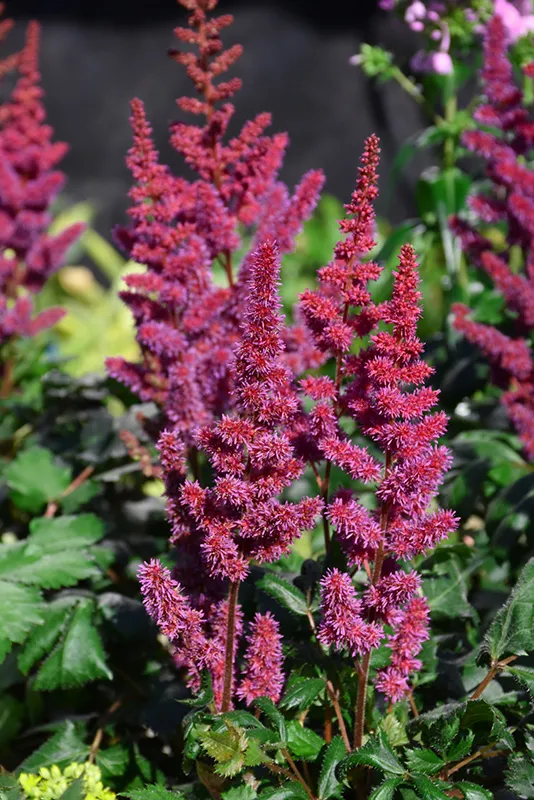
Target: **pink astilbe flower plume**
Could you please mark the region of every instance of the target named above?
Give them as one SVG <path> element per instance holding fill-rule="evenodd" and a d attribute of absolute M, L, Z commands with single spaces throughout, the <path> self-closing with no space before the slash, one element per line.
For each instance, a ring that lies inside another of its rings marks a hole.
<path fill-rule="evenodd" d="M 245 655 L 245 665 L 244 674 L 237 692 L 239 698 L 249 705 L 258 697 L 266 696 L 276 703 L 280 700 L 284 683 L 282 641 L 279 629 L 279 624 L 269 611 L 264 614 L 257 613 L 250 627 L 247 649 Z"/>
<path fill-rule="evenodd" d="M 486 170 L 491 186 L 491 192 L 473 195 L 469 200 L 472 211 L 482 223 L 477 228 L 463 220 L 453 219 L 452 225 L 471 261 L 487 273 L 507 303 L 512 323 L 506 334 L 493 327 L 471 320 L 467 306 L 458 304 L 453 307 L 455 328 L 481 350 L 492 366 L 494 383 L 505 389 L 500 399 L 522 441 L 526 458 L 534 461 L 534 438 L 532 432 L 534 417 L 534 369 L 530 344 L 534 327 L 534 172 L 528 165 L 528 157 L 534 146 L 534 123 L 523 101 L 523 93 L 514 81 L 513 69 L 507 53 L 509 39 L 504 18 L 497 12 L 487 27 L 483 67 L 481 75 L 486 100 L 475 112 L 475 118 L 484 125 L 490 126 L 495 132 L 473 130 L 464 134 L 464 144 L 487 162 Z M 492 251 L 492 242 L 484 236 L 483 223 L 505 223 L 507 248 L 498 255 Z M 512 247 L 522 253 L 522 268 L 519 272 L 510 265 Z"/>
<path fill-rule="evenodd" d="M 53 141 L 53 130 L 45 121 L 46 117 L 38 67 L 40 29 L 38 23 L 32 21 L 28 26 L 24 49 L 0 69 L 0 75 L 16 66 L 18 78 L 10 97 L 0 110 L 0 343 L 19 337 L 33 336 L 58 321 L 63 314 L 62 309 L 48 309 L 35 315 L 31 295 L 39 291 L 49 277 L 62 266 L 68 249 L 77 241 L 85 226 L 77 223 L 52 237 L 46 232 L 51 222 L 50 207 L 66 181 L 63 173 L 54 169 L 67 150 L 67 144 Z M 10 377 L 4 373 L 4 391 Z M 8 31 L 4 21 L 3 32 Z"/>
<path fill-rule="evenodd" d="M 180 1 L 190 12 L 188 26 L 175 29 L 176 38 L 194 49 L 171 51 L 172 58 L 185 68 L 197 95 L 178 99 L 179 110 L 199 117 L 198 123 L 175 122 L 171 126 L 171 143 L 198 177 L 191 181 L 174 176 L 168 167 L 161 164 L 141 100 L 133 100 L 131 121 L 134 139 L 127 161 L 136 185 L 131 190 L 130 227 L 116 230 L 117 240 L 129 257 L 148 268 L 145 274 L 126 276 L 127 290 L 120 295 L 133 313 L 142 356 L 140 364 L 114 358 L 108 360 L 108 372 L 145 401 L 153 401 L 160 408 L 160 428 L 177 429 L 189 449 L 193 444 L 194 432 L 233 408 L 235 402 L 230 371 L 233 346 L 239 341 L 242 311 L 246 295 L 252 253 L 265 238 L 277 239 L 282 252 L 289 252 L 302 225 L 314 210 L 324 181 L 321 172 L 308 172 L 293 194 L 277 179 L 287 142 L 286 134 L 266 135 L 271 116 L 265 113 L 246 123 L 236 137 L 228 138 L 227 129 L 235 109 L 229 101 L 241 87 L 239 78 L 220 79 L 241 56 L 241 45 L 223 49 L 220 33 L 233 22 L 231 15 L 209 16 L 217 3 Z M 317 364 L 318 355 L 298 323 L 284 334 L 292 345 L 285 361 L 297 373 Z M 237 255 L 242 245 L 241 232 L 244 225 L 253 232 L 253 248 L 238 264 Z M 226 275 L 226 289 L 213 283 L 212 267 L 222 267 Z"/>

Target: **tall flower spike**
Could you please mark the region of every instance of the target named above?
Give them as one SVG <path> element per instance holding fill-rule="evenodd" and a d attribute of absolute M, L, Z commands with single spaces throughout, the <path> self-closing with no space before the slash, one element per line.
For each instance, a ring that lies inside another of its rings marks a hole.
<path fill-rule="evenodd" d="M 476 322 L 469 318 L 469 309 L 459 304 L 453 307 L 455 327 L 471 342 L 479 348 L 491 364 L 495 383 L 506 389 L 500 398 L 523 443 L 526 458 L 534 460 L 534 449 L 530 425 L 534 417 L 534 368 L 528 340 L 534 329 L 534 172 L 523 159 L 534 147 L 534 124 L 524 103 L 522 91 L 514 82 L 513 70 L 507 51 L 509 39 L 503 17 L 497 12 L 487 27 L 483 69 L 481 74 L 486 100 L 475 112 L 475 119 L 498 132 L 471 131 L 464 134 L 464 144 L 486 160 L 491 192 L 475 194 L 469 200 L 471 210 L 479 217 L 481 231 L 462 220 L 452 219 L 452 226 L 473 263 L 485 271 L 506 301 L 511 317 L 506 334 L 493 327 Z M 505 224 L 507 248 L 497 255 L 492 250 L 492 243 L 483 234 L 483 223 Z M 522 268 L 520 272 L 510 266 L 512 247 L 521 252 Z"/>
<path fill-rule="evenodd" d="M 245 657 L 245 667 L 244 674 L 237 692 L 239 698 L 249 705 L 258 697 L 267 696 L 276 704 L 280 699 L 284 683 L 283 664 L 282 639 L 279 631 L 279 624 L 270 612 L 263 614 L 257 613 L 251 625 Z"/>
<path fill-rule="evenodd" d="M 241 45 L 224 50 L 220 34 L 232 21 L 231 15 L 210 16 L 216 4 L 197 0 L 181 0 L 190 13 L 188 26 L 175 29 L 176 38 L 193 49 L 171 51 L 171 57 L 186 69 L 196 95 L 178 99 L 179 110 L 199 117 L 196 123 L 175 122 L 171 127 L 171 143 L 198 177 L 193 181 L 177 178 L 159 160 L 141 100 L 133 100 L 131 121 L 135 139 L 127 160 L 136 185 L 131 190 L 130 228 L 116 230 L 117 240 L 130 258 L 147 266 L 146 274 L 126 277 L 128 289 L 120 295 L 134 316 L 143 361 L 136 365 L 119 358 L 108 359 L 109 372 L 145 401 L 154 401 L 160 410 L 160 429 L 177 428 L 188 449 L 192 447 L 196 430 L 234 408 L 234 397 L 230 369 L 233 348 L 240 338 L 240 326 L 247 289 L 252 250 L 238 267 L 237 255 L 242 245 L 240 231 L 243 224 L 255 233 L 253 250 L 267 237 L 278 238 L 284 251 L 291 251 L 295 237 L 315 206 L 323 181 L 321 172 L 308 173 L 292 195 L 277 178 L 287 141 L 286 135 L 266 136 L 270 115 L 262 114 L 244 125 L 237 137 L 227 138 L 227 128 L 235 109 L 228 101 L 242 85 L 238 78 L 220 79 L 241 56 Z M 306 337 L 293 336 L 293 352 L 286 362 L 296 370 L 308 369 L 314 357 Z M 225 270 L 228 287 L 221 290 L 211 279 L 213 266 Z"/>
<path fill-rule="evenodd" d="M 20 336 L 32 336 L 56 322 L 64 313 L 59 309 L 49 309 L 34 316 L 32 300 L 26 294 L 39 291 L 49 276 L 61 266 L 68 250 L 84 230 L 84 224 L 75 224 L 53 237 L 46 233 L 51 220 L 50 207 L 64 183 L 64 174 L 53 169 L 66 152 L 67 147 L 64 143 L 52 141 L 53 131 L 45 122 L 45 110 L 42 102 L 43 92 L 39 85 L 38 57 L 40 28 L 35 21 L 28 25 L 24 48 L 16 59 L 19 76 L 10 98 L 0 111 L 0 342 Z M 9 376 L 4 375 L 4 385 Z"/>

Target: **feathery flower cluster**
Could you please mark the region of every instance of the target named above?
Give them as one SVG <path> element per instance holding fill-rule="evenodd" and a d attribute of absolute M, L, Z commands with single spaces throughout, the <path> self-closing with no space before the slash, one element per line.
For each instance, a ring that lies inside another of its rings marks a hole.
<path fill-rule="evenodd" d="M 486 100 L 475 112 L 475 117 L 482 125 L 491 127 L 495 132 L 484 130 L 469 131 L 464 136 L 464 144 L 487 161 L 486 173 L 491 183 L 491 192 L 474 195 L 469 201 L 472 212 L 484 224 L 504 224 L 507 232 L 507 248 L 498 254 L 492 251 L 492 244 L 481 231 L 464 220 L 452 219 L 452 226 L 471 260 L 488 274 L 507 303 L 511 335 L 505 334 L 493 327 L 476 322 L 469 318 L 469 308 L 459 304 L 454 307 L 455 327 L 482 351 L 492 365 L 494 382 L 505 389 L 501 399 L 522 440 L 527 458 L 534 461 L 534 365 L 529 344 L 534 328 L 534 173 L 525 160 L 534 147 L 534 123 L 524 105 L 522 92 L 514 81 L 512 66 L 507 56 L 508 40 L 505 24 L 501 16 L 495 15 L 487 27 L 482 77 Z M 511 249 L 522 252 L 522 271 L 518 271 L 510 266 Z M 531 65 L 526 72 L 534 72 Z"/>
<path fill-rule="evenodd" d="M 133 367 L 111 363 L 111 373 L 124 378 L 142 397 L 159 403 L 166 424 L 158 443 L 177 564 L 172 577 L 156 562 L 140 568 L 146 608 L 175 646 L 177 663 L 187 668 L 192 687 L 198 686 L 201 669 L 211 670 L 218 707 L 226 711 L 236 698 L 249 703 L 262 693 L 278 701 L 283 681 L 281 641 L 277 623 L 270 614 L 256 616 L 251 626 L 241 684 L 236 679 L 243 620 L 238 600 L 239 584 L 248 577 L 250 565 L 276 561 L 286 554 L 303 531 L 312 529 L 321 513 L 327 550 L 334 532 L 344 553 L 347 570 L 327 570 L 321 581 L 321 617 L 316 631 L 319 643 L 358 657 L 364 697 L 371 653 L 387 637 L 392 659 L 376 684 L 394 701 L 405 695 L 427 627 L 418 574 L 401 563 L 436 546 L 458 523 L 453 513 L 435 508 L 434 500 L 451 454 L 436 443 L 446 429 L 446 415 L 433 411 L 439 393 L 425 385 L 432 371 L 422 358 L 423 346 L 417 335 L 421 295 L 415 253 L 408 244 L 402 248 L 390 301 L 374 303 L 369 283 L 379 278 L 382 268 L 372 260 L 380 146 L 376 135 L 367 140 L 357 181 L 331 262 L 320 269 L 318 288 L 303 293 L 297 310 L 300 333 L 288 329 L 279 309 L 280 254 L 290 248 L 292 235 L 315 202 L 318 177 L 310 178 L 314 203 L 304 203 L 308 192 L 301 184 L 289 206 L 301 209 L 289 226 L 287 193 L 267 167 L 278 147 L 257 124 L 246 127 L 251 141 L 233 140 L 227 148 L 220 137 L 231 110 L 213 108 L 212 99 L 225 99 L 237 89 L 233 80 L 214 88 L 213 78 L 238 55 L 207 57 L 220 52 L 220 21 L 208 22 L 205 13 L 215 0 L 187 0 L 191 28 L 178 36 L 211 51 L 202 57 L 179 54 L 203 99 L 180 101 L 181 108 L 207 116 L 206 128 L 174 127 L 174 141 L 201 178 L 192 185 L 173 178 L 157 161 L 140 104 L 135 111 L 138 142 L 130 153 L 130 163 L 137 168 L 131 254 L 149 266 L 144 276 L 132 276 L 127 301 L 135 311 L 144 363 Z M 255 247 L 244 258 L 236 281 L 228 270 L 228 289 L 215 288 L 208 275 L 213 260 L 232 265 L 239 232 L 236 221 L 255 227 Z M 331 487 L 334 465 L 347 473 L 352 480 L 374 485 L 376 509 L 364 507 L 353 490 Z M 319 494 L 292 503 L 282 497 L 310 465 L 318 480 Z M 363 565 L 370 582 L 357 597 L 350 572 Z M 206 486 L 192 454 L 204 453 L 211 467 L 211 483 Z M 308 371 L 330 356 L 334 363 L 334 378 Z M 224 391 L 216 391 L 218 402 L 209 401 L 214 376 L 223 377 Z M 218 371 L 206 366 L 221 342 Z M 171 315 L 162 287 L 178 299 Z M 201 327 L 192 335 L 191 320 L 202 318 Z"/>
<path fill-rule="evenodd" d="M 15 66 L 18 72 L 18 79 L 10 97 L 0 110 L 0 344 L 15 337 L 33 336 L 56 322 L 64 314 L 60 309 L 52 308 L 35 315 L 31 295 L 39 291 L 49 276 L 59 269 L 69 248 L 78 238 L 83 230 L 83 225 L 75 224 L 53 237 L 46 233 L 51 220 L 50 207 L 65 181 L 64 174 L 54 169 L 68 148 L 63 142 L 52 142 L 53 130 L 45 121 L 45 112 L 42 101 L 43 92 L 39 85 L 38 57 L 39 51 L 39 25 L 34 21 L 28 25 L 25 46 L 18 55 L 2 63 L 0 75 Z M 2 36 L 8 29 L 5 21 L 2 25 Z"/>
<path fill-rule="evenodd" d="M 188 448 L 193 444 L 194 431 L 232 408 L 234 402 L 229 368 L 233 347 L 240 338 L 239 328 L 252 252 L 265 238 L 276 239 L 282 253 L 290 251 L 304 221 L 312 214 L 323 184 L 323 174 L 315 170 L 306 174 L 292 195 L 278 177 L 288 139 L 284 134 L 266 135 L 271 115 L 263 113 L 245 124 L 238 135 L 228 140 L 226 133 L 235 109 L 229 100 L 242 86 L 238 78 L 216 82 L 240 57 L 242 49 L 238 44 L 224 51 L 219 33 L 233 21 L 231 15 L 209 16 L 217 3 L 204 0 L 179 0 L 190 12 L 188 27 L 175 28 L 177 40 L 194 48 L 170 52 L 174 60 L 184 66 L 198 96 L 178 99 L 179 109 L 202 118 L 199 125 L 176 122 L 171 127 L 171 144 L 198 177 L 192 181 L 174 176 L 169 168 L 160 163 L 142 101 L 133 100 L 131 122 L 135 138 L 127 162 L 136 183 L 131 191 L 130 227 L 117 230 L 116 238 L 129 257 L 146 267 L 146 273 L 126 276 L 127 290 L 120 295 L 132 311 L 142 355 L 141 363 L 131 363 L 119 358 L 108 359 L 108 373 L 126 385 L 144 401 L 154 401 L 161 411 L 160 429 L 176 429 Z M 318 355 L 308 347 L 300 325 L 288 333 L 291 346 L 287 354 L 288 364 L 300 371 L 316 364 Z M 246 228 L 254 233 L 252 250 L 237 265 L 237 255 L 242 245 L 241 231 Z M 211 276 L 214 266 L 226 273 L 226 288 L 221 288 Z"/>
<path fill-rule="evenodd" d="M 187 685 L 195 691 L 199 689 L 202 671 L 207 669 L 211 674 L 216 706 L 220 709 L 222 704 L 226 653 L 225 648 L 229 609 L 228 600 L 222 600 L 213 607 L 209 619 L 200 611 L 192 607 L 184 594 L 182 586 L 172 578 L 169 570 L 155 559 L 141 565 L 138 572 L 144 604 L 148 613 L 171 643 L 174 649 L 176 664 L 187 671 Z M 235 691 L 236 671 L 235 667 L 232 684 L 232 693 L 250 705 L 255 698 L 267 695 L 276 702 L 280 698 L 284 682 L 282 646 L 278 623 L 268 611 L 265 615 L 257 614 L 249 634 L 241 681 Z M 232 660 L 234 664 L 243 627 L 243 616 L 239 604 L 234 611 L 235 634 Z"/>
<path fill-rule="evenodd" d="M 333 526 L 350 568 L 375 562 L 371 584 L 361 600 L 355 598 L 350 577 L 334 571 L 326 575 L 321 585 L 323 621 L 318 634 L 323 644 L 346 649 L 353 655 L 368 654 L 383 638 L 382 624 L 395 626 L 399 616 L 419 588 L 418 575 L 400 571 L 396 561 L 406 561 L 430 549 L 456 528 L 458 521 L 453 512 L 428 509 L 452 460 L 447 449 L 434 444 L 446 430 L 446 417 L 442 412 L 430 413 L 438 398 L 438 392 L 424 385 L 433 370 L 420 358 L 424 347 L 415 332 L 420 314 L 417 265 L 412 247 L 407 244 L 402 248 L 391 300 L 379 305 L 373 304 L 367 282 L 377 278 L 381 271 L 374 262 L 361 259 L 371 251 L 379 151 L 376 137 L 371 137 L 366 144 L 357 187 L 347 211 L 353 216 L 342 223 L 341 230 L 349 235 L 335 249 L 333 262 L 319 271 L 320 288 L 302 295 L 303 312 L 320 348 L 329 348 L 336 358 L 336 380 L 305 378 L 301 387 L 316 402 L 309 415 L 310 431 L 318 458 L 327 462 L 322 494 L 327 499 L 331 463 L 348 472 L 354 480 L 376 483 L 377 511 L 371 511 L 360 503 L 349 489 L 338 490 L 325 508 L 326 523 Z M 342 414 L 352 417 L 363 434 L 384 454 L 381 461 L 343 434 L 338 421 Z M 370 343 L 355 355 L 350 352 L 353 338 L 368 334 Z M 407 670 L 403 674 L 404 693 L 408 692 Z M 389 697 L 399 699 L 398 687 Z M 386 565 L 388 574 L 382 577 L 382 570 Z"/>

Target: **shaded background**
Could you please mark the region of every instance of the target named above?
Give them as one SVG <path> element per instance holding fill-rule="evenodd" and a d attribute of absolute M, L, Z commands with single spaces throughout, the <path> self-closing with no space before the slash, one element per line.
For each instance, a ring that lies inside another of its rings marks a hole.
<path fill-rule="evenodd" d="M 223 34 L 226 46 L 240 41 L 246 49 L 235 70 L 245 83 L 235 100 L 237 109 L 233 128 L 264 109 L 273 113 L 273 130 L 288 131 L 291 142 L 282 176 L 291 187 L 308 168 L 322 167 L 327 175 L 326 190 L 345 200 L 351 192 L 364 138 L 374 131 L 382 138 L 382 194 L 377 210 L 398 222 L 412 211 L 413 183 L 425 164 L 416 158 L 398 183 L 393 197 L 386 198 L 385 187 L 400 145 L 421 126 L 417 107 L 396 85 L 378 86 L 347 62 L 363 41 L 378 43 L 394 51 L 401 62 L 415 50 L 408 28 L 377 8 L 378 0 L 352 0 L 351 4 L 329 0 L 320 3 L 303 0 L 220 0 L 219 11 L 235 13 L 235 24 Z M 62 164 L 69 177 L 67 192 L 70 200 L 91 200 L 99 208 L 95 227 L 106 236 L 113 225 L 123 220 L 130 179 L 123 160 L 131 139 L 128 121 L 128 101 L 136 95 L 144 100 L 162 156 L 178 173 L 185 169 L 167 144 L 167 124 L 179 115 L 174 98 L 192 91 L 183 69 L 169 59 L 165 52 L 174 45 L 173 26 L 184 23 L 185 11 L 172 0 L 7 0 L 7 10 L 19 23 L 7 42 L 11 51 L 21 44 L 25 20 L 35 18 L 42 22 L 42 77 L 49 119 L 55 128 L 57 137 L 70 143 L 71 151 Z"/>

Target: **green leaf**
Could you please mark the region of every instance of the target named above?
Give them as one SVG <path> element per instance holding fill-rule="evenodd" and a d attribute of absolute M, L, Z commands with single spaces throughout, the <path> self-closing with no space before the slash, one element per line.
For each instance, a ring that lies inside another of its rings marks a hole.
<path fill-rule="evenodd" d="M 112 679 L 112 674 L 106 664 L 106 658 L 100 636 L 93 622 L 95 607 L 94 600 L 82 599 L 73 612 L 64 635 L 38 671 L 34 686 L 40 690 L 50 690 L 58 688 L 67 688 L 78 685 L 82 685 L 95 679 Z"/>
<path fill-rule="evenodd" d="M 336 770 L 337 766 L 346 755 L 346 749 L 341 736 L 335 736 L 327 747 L 324 756 L 318 783 L 318 794 L 319 800 L 328 800 L 328 798 L 338 798 L 342 797 L 343 787 L 336 775 Z"/>
<path fill-rule="evenodd" d="M 248 784 L 244 784 L 233 788 L 232 788 L 222 793 L 223 800 L 254 800 L 258 794 L 252 785 Z"/>
<path fill-rule="evenodd" d="M 441 758 L 430 749 L 415 749 L 406 751 L 407 757 L 407 766 L 410 771 L 423 773 L 431 775 L 439 771 L 446 763 Z"/>
<path fill-rule="evenodd" d="M 27 675 L 33 665 L 50 652 L 68 623 L 70 616 L 69 612 L 77 602 L 75 597 L 57 599 L 43 607 L 44 622 L 34 627 L 26 641 L 23 649 L 19 656 L 18 663 L 20 670 Z"/>
<path fill-rule="evenodd" d="M 65 516 L 49 518 L 44 517 L 31 519 L 29 543 L 34 546 L 47 552 L 60 552 L 65 549 L 78 549 L 85 548 L 101 540 L 104 535 L 104 524 L 96 515 L 88 513 L 75 516 Z"/>
<path fill-rule="evenodd" d="M 465 710 L 462 716 L 461 722 L 462 728 L 470 730 L 478 726 L 488 739 L 503 744 L 513 751 L 515 744 L 514 739 L 512 735 L 509 731 L 506 719 L 500 710 L 483 699 L 469 701 L 465 706 Z"/>
<path fill-rule="evenodd" d="M 222 721 L 228 720 L 235 725 L 245 728 L 255 728 L 264 729 L 264 725 L 249 712 L 242 710 L 234 710 L 225 713 L 221 718 Z"/>
<path fill-rule="evenodd" d="M 295 679 L 288 687 L 281 701 L 280 706 L 288 709 L 292 708 L 296 708 L 301 711 L 307 709 L 325 687 L 325 681 L 321 678 L 309 678 L 303 677 Z"/>
<path fill-rule="evenodd" d="M 0 694 L 0 747 L 4 747 L 15 737 L 22 725 L 25 715 L 25 706 L 11 694 Z"/>
<path fill-rule="evenodd" d="M 220 733 L 210 729 L 198 728 L 198 738 L 204 750 L 216 762 L 215 773 L 225 777 L 233 777 L 239 773 L 245 765 L 245 753 L 247 749 L 248 743 L 244 730 L 235 726 L 228 726 L 226 731 Z"/>
<path fill-rule="evenodd" d="M 522 755 L 511 757 L 506 774 L 506 784 L 510 789 L 521 797 L 529 800 L 534 797 L 534 764 Z"/>
<path fill-rule="evenodd" d="M 448 795 L 437 785 L 425 775 L 421 774 L 412 774 L 412 780 L 418 791 L 419 796 L 424 800 L 449 800 Z M 442 784 L 445 789 L 447 788 L 447 784 Z"/>
<path fill-rule="evenodd" d="M 0 661 L 9 651 L 12 643 L 22 643 L 33 626 L 42 621 L 42 606 L 40 594 L 36 589 L 9 583 L 0 579 Z"/>
<path fill-rule="evenodd" d="M 315 760 L 323 748 L 324 740 L 312 730 L 304 727 L 295 720 L 291 720 L 287 726 L 288 740 L 288 748 L 293 755 L 302 760 Z"/>
<path fill-rule="evenodd" d="M 467 569 L 462 570 L 454 557 L 450 562 L 447 577 L 429 578 L 423 582 L 423 591 L 428 601 L 431 613 L 434 618 L 445 617 L 453 618 L 462 617 L 473 617 L 474 611 L 467 599 L 467 586 L 466 579 L 476 566 L 471 564 Z"/>
<path fill-rule="evenodd" d="M 81 776 L 70 784 L 60 797 L 61 797 L 61 800 L 83 800 L 86 794 L 86 789 L 85 784 Z"/>
<path fill-rule="evenodd" d="M 269 697 L 259 697 L 254 702 L 255 704 L 275 728 L 279 736 L 280 741 L 285 745 L 287 742 L 287 731 L 285 718 L 283 716 Z"/>
<path fill-rule="evenodd" d="M 87 480 L 79 486 L 73 491 L 60 498 L 60 504 L 62 509 L 66 514 L 70 514 L 76 511 L 80 508 L 85 505 L 94 497 L 100 493 L 100 485 L 96 482 L 91 480 Z"/>
<path fill-rule="evenodd" d="M 308 612 L 308 608 L 305 596 L 296 586 L 281 578 L 268 572 L 259 582 L 257 586 L 279 602 L 283 607 L 298 615 L 305 616 Z"/>
<path fill-rule="evenodd" d="M 518 666 L 514 667 L 507 667 L 506 672 L 514 677 L 515 679 L 519 681 L 522 686 L 527 689 L 531 697 L 534 697 L 534 668 L 525 666 Z"/>
<path fill-rule="evenodd" d="M 492 661 L 498 661 L 508 654 L 525 655 L 534 648 L 533 626 L 534 622 L 534 557 L 525 565 L 507 602 L 498 612 L 484 639 L 482 648 L 489 653 Z"/>
<path fill-rule="evenodd" d="M 61 467 L 56 464 L 50 451 L 39 447 L 33 447 L 19 453 L 6 470 L 6 477 L 11 499 L 16 506 L 22 510 L 32 513 L 37 513 L 50 502 L 58 499 L 69 485 L 71 481 L 71 470 L 67 467 Z"/>
<path fill-rule="evenodd" d="M 99 574 L 89 555 L 82 550 L 71 550 L 67 549 L 57 552 L 48 552 L 33 545 L 29 541 L 1 547 L 0 558 L 0 579 L 28 585 L 34 585 L 49 589 L 55 589 L 76 584 L 80 580 Z"/>
<path fill-rule="evenodd" d="M 494 796 L 493 793 L 471 782 L 462 781 L 464 782 L 455 783 L 455 787 L 462 791 L 466 800 L 493 800 Z"/>
<path fill-rule="evenodd" d="M 181 700 L 182 703 L 197 708 L 202 708 L 211 705 L 214 701 L 214 697 L 211 674 L 205 669 L 201 677 L 201 683 L 199 692 L 192 698 Z"/>
<path fill-rule="evenodd" d="M 404 780 L 401 778 L 390 778 L 385 781 L 371 793 L 369 800 L 392 800 L 397 789 Z"/>
<path fill-rule="evenodd" d="M 392 776 L 399 776 L 404 775 L 405 771 L 403 766 L 396 757 L 391 748 L 384 734 L 381 731 L 378 736 L 371 739 L 361 748 L 347 756 L 340 764 L 337 773 L 339 779 L 343 780 L 346 776 L 355 766 L 366 765 Z"/>
<path fill-rule="evenodd" d="M 292 783 L 288 781 L 286 785 L 284 786 L 269 788 L 261 792 L 257 800 L 307 800 L 307 795 L 303 788 L 298 783 Z"/>
<path fill-rule="evenodd" d="M 24 772 L 38 772 L 41 767 L 48 767 L 56 763 L 61 767 L 65 766 L 72 762 L 84 762 L 89 754 L 89 746 L 80 739 L 72 722 L 68 721 L 65 725 L 28 757 L 17 769 L 17 774 Z"/>
<path fill-rule="evenodd" d="M 168 790 L 162 786 L 157 784 L 154 784 L 143 788 L 133 789 L 119 793 L 123 796 L 125 796 L 133 800 L 180 800 L 185 796 L 180 792 L 175 792 Z"/>
<path fill-rule="evenodd" d="M 97 766 L 101 769 L 104 782 L 109 778 L 113 778 L 124 774 L 128 766 L 129 760 L 129 754 L 127 749 L 119 744 L 98 751 L 95 758 Z"/>

